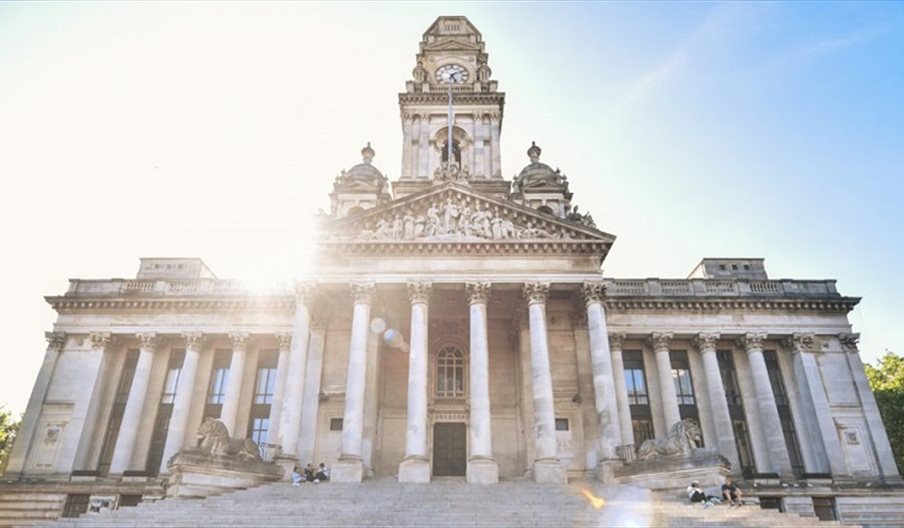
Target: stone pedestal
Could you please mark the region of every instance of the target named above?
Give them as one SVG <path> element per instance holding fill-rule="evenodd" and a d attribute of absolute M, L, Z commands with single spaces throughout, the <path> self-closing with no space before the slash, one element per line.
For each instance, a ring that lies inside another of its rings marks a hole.
<path fill-rule="evenodd" d="M 540 483 L 567 483 L 567 477 L 566 470 L 558 459 L 539 459 L 535 461 L 533 469 L 534 481 Z"/>
<path fill-rule="evenodd" d="M 283 475 L 283 469 L 277 465 L 225 456 L 213 456 L 200 448 L 189 448 L 181 451 L 169 462 L 168 469 L 170 474 L 167 491 L 167 497 L 193 498 L 201 498 L 256 486 L 266 483 L 280 480 Z"/>
<path fill-rule="evenodd" d="M 340 458 L 331 468 L 330 480 L 333 482 L 342 482 L 359 483 L 363 481 L 365 470 L 362 458 L 345 457 L 347 458 Z"/>
<path fill-rule="evenodd" d="M 620 460 L 603 460 L 598 463 L 596 470 L 596 476 L 598 481 L 604 483 L 614 482 L 616 469 L 623 467 L 625 463 Z"/>
<path fill-rule="evenodd" d="M 415 456 L 411 456 L 402 461 L 399 467 L 398 481 L 412 483 L 429 483 L 431 478 L 431 470 L 429 460 L 425 457 Z"/>
<path fill-rule="evenodd" d="M 720 486 L 731 471 L 730 462 L 713 449 L 697 449 L 691 456 L 659 456 L 613 469 L 614 482 L 621 484 L 634 485 L 653 490 L 684 490 L 694 480 L 699 481 L 701 488 Z"/>
<path fill-rule="evenodd" d="M 492 459 L 473 457 L 468 460 L 467 469 L 467 482 L 479 484 L 493 484 L 498 483 L 499 479 L 498 464 Z"/>
<path fill-rule="evenodd" d="M 298 458 L 294 455 L 280 454 L 274 458 L 273 464 L 283 469 L 282 481 L 290 481 L 292 472 L 296 463 L 298 462 Z"/>

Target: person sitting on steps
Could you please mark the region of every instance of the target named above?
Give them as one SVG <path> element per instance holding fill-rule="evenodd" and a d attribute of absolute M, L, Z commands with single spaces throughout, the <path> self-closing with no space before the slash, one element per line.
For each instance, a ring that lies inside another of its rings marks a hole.
<path fill-rule="evenodd" d="M 732 480 L 731 478 L 726 478 L 725 482 L 721 487 L 723 499 L 728 502 L 732 506 L 738 506 L 742 505 L 742 492 Z"/>
<path fill-rule="evenodd" d="M 329 481 L 329 469 L 325 465 L 325 464 L 321 462 L 314 476 L 314 484 L 318 483 L 321 481 Z"/>
<path fill-rule="evenodd" d="M 307 482 L 315 482 L 315 475 L 316 471 L 312 463 L 309 462 L 304 469 L 304 477 Z"/>
<path fill-rule="evenodd" d="M 297 486 L 305 480 L 303 476 L 303 471 L 299 464 L 295 463 L 292 471 L 291 478 L 293 486 Z"/>
<path fill-rule="evenodd" d="M 706 494 L 699 486 L 699 482 L 695 480 L 691 484 L 686 490 L 688 498 L 692 503 L 703 503 L 704 509 L 720 502 L 714 497 Z"/>

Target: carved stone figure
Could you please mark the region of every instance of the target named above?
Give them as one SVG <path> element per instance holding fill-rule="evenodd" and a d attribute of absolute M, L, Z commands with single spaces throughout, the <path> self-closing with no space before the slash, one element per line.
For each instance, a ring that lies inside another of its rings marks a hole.
<path fill-rule="evenodd" d="M 702 433 L 696 422 L 688 417 L 672 425 L 667 437 L 663 439 L 649 439 L 642 443 L 637 453 L 637 460 L 643 460 L 660 456 L 674 457 L 691 455 L 694 449 L 698 448 L 702 438 Z"/>
<path fill-rule="evenodd" d="M 429 237 L 439 234 L 441 227 L 439 215 L 439 210 L 436 206 L 436 204 L 431 204 L 431 205 L 427 212 L 425 231 L 425 235 Z"/>
<path fill-rule="evenodd" d="M 457 232 L 458 220 L 460 216 L 460 209 L 459 205 L 453 202 L 451 198 L 448 198 L 444 207 L 444 211 L 443 232 L 449 234 Z"/>
<path fill-rule="evenodd" d="M 225 425 L 219 420 L 208 416 L 199 427 L 198 434 L 201 440 L 200 449 L 213 456 L 233 456 L 247 461 L 262 462 L 257 444 L 249 439 L 231 438 Z"/>

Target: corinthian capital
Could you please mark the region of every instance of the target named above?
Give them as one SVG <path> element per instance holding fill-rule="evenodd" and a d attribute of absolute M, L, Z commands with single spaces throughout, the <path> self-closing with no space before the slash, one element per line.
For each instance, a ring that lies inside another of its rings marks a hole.
<path fill-rule="evenodd" d="M 767 333 L 754 333 L 750 332 L 743 335 L 736 340 L 737 345 L 746 351 L 749 352 L 756 350 L 762 350 L 764 342 L 767 338 Z"/>
<path fill-rule="evenodd" d="M 488 302 L 491 289 L 491 283 L 487 282 L 473 282 L 465 284 L 466 294 L 470 304 L 485 304 Z"/>
<path fill-rule="evenodd" d="M 198 350 L 202 349 L 206 342 L 206 336 L 201 332 L 184 332 L 181 336 L 185 339 L 186 349 Z"/>
<path fill-rule="evenodd" d="M 782 343 L 785 348 L 793 353 L 809 352 L 814 341 L 814 334 L 795 333 L 785 338 Z"/>
<path fill-rule="evenodd" d="M 715 350 L 717 342 L 720 338 L 720 333 L 700 333 L 694 338 L 693 342 L 696 348 L 701 352 L 711 350 Z"/>
<path fill-rule="evenodd" d="M 857 353 L 859 349 L 858 344 L 859 344 L 860 334 L 858 333 L 850 333 L 846 334 L 839 334 L 838 338 L 842 346 L 846 351 L 850 352 Z"/>
<path fill-rule="evenodd" d="M 432 293 L 432 282 L 428 281 L 409 281 L 406 286 L 409 298 L 412 304 L 425 303 L 429 303 Z"/>
<path fill-rule="evenodd" d="M 112 334 L 109 332 L 94 332 L 89 335 L 90 340 L 92 344 L 92 348 L 99 349 L 105 349 L 111 345 L 113 340 Z"/>
<path fill-rule="evenodd" d="M 233 332 L 229 333 L 229 337 L 232 342 L 233 346 L 233 350 L 238 351 L 247 351 L 247 349 L 251 339 L 251 334 L 248 332 Z"/>
<path fill-rule="evenodd" d="M 596 281 L 592 282 L 587 281 L 582 283 L 580 293 L 585 305 L 589 305 L 593 303 L 601 303 L 605 300 L 607 287 L 604 283 Z"/>
<path fill-rule="evenodd" d="M 294 292 L 297 304 L 301 304 L 309 308 L 313 304 L 317 289 L 316 283 L 309 281 L 301 281 L 296 284 Z"/>
<path fill-rule="evenodd" d="M 546 282 L 529 282 L 524 284 L 523 291 L 523 296 L 529 305 L 540 303 L 541 304 L 545 304 L 549 294 L 550 283 Z"/>
<path fill-rule="evenodd" d="M 626 333 L 612 333 L 608 336 L 610 348 L 611 352 L 616 350 L 621 351 L 623 350 L 623 344 L 626 337 Z"/>
<path fill-rule="evenodd" d="M 652 347 L 654 351 L 669 351 L 670 342 L 674 335 L 670 332 L 653 332 L 647 340 L 647 343 Z"/>
<path fill-rule="evenodd" d="M 292 334 L 289 332 L 281 332 L 275 334 L 278 343 L 278 347 L 280 352 L 289 351 L 291 346 L 291 342 Z"/>
<path fill-rule="evenodd" d="M 53 350 L 57 352 L 61 352 L 65 345 L 67 337 L 65 332 L 45 332 L 45 338 L 47 342 L 47 349 Z"/>
<path fill-rule="evenodd" d="M 357 282 L 353 282 L 349 284 L 350 292 L 355 303 L 371 304 L 375 290 L 375 283 L 372 281 L 359 281 Z"/>
<path fill-rule="evenodd" d="M 156 350 L 160 343 L 160 338 L 156 332 L 142 332 L 140 333 L 136 333 L 136 337 L 139 342 L 139 347 L 144 350 L 156 351 Z"/>

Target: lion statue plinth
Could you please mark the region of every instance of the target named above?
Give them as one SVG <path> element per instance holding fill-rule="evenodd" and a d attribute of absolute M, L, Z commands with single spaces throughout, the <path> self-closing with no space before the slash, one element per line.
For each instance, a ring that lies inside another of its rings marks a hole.
<path fill-rule="evenodd" d="M 201 425 L 197 433 L 200 440 L 200 449 L 212 456 L 237 457 L 246 461 L 263 462 L 260 454 L 258 445 L 251 439 L 230 438 L 226 425 L 221 421 L 207 416 Z"/>
<path fill-rule="evenodd" d="M 697 423 L 689 417 L 674 424 L 670 429 L 667 437 L 660 439 L 650 439 L 643 442 L 637 452 L 637 460 L 644 460 L 659 456 L 672 457 L 689 456 L 699 447 L 702 440 L 702 433 Z"/>

